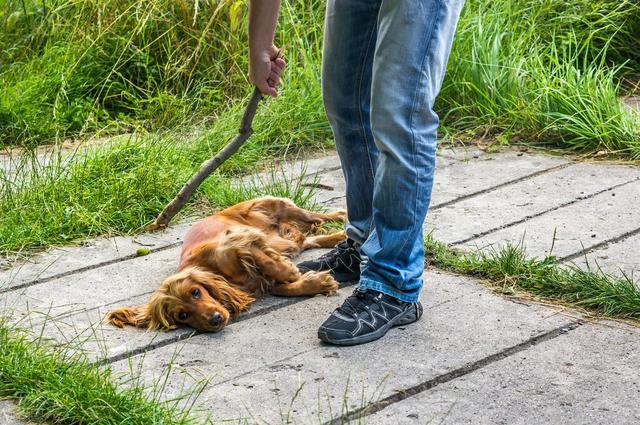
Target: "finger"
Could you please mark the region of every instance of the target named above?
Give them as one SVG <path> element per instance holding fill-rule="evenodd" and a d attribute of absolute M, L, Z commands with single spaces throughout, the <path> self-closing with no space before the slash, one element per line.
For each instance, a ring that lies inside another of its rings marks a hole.
<path fill-rule="evenodd" d="M 273 81 L 280 81 L 281 77 L 281 75 L 277 72 L 273 71 L 269 74 L 268 79 L 273 79 Z"/>
<path fill-rule="evenodd" d="M 255 84 L 262 94 L 273 97 L 277 96 L 277 92 L 274 87 L 271 87 L 270 83 L 267 81 L 265 81 L 259 84 Z"/>
<path fill-rule="evenodd" d="M 276 66 L 272 66 L 271 69 L 271 74 L 275 74 L 279 77 L 280 77 L 282 72 L 283 72 L 283 69 L 279 68 Z"/>
<path fill-rule="evenodd" d="M 277 88 L 280 84 L 280 80 L 276 78 L 269 78 L 268 81 L 267 81 L 270 87 L 274 88 L 278 89 Z"/>
<path fill-rule="evenodd" d="M 273 64 L 272 68 L 276 68 L 280 70 L 280 71 L 284 70 L 286 66 L 286 62 L 283 60 L 281 59 L 277 59 L 271 63 Z"/>
<path fill-rule="evenodd" d="M 279 58 L 283 58 L 284 57 L 283 53 L 284 53 L 282 49 L 275 49 L 275 52 L 272 53 L 272 55 L 270 55 L 270 59 L 273 61 Z"/>

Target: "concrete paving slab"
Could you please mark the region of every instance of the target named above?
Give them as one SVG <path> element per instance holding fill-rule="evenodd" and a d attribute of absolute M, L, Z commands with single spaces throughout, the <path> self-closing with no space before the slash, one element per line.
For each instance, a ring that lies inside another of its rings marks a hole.
<path fill-rule="evenodd" d="M 438 155 L 443 157 L 461 161 L 470 161 L 476 159 L 478 159 L 482 156 L 488 153 L 486 150 L 480 149 L 474 145 L 454 144 L 446 144 L 448 145 L 439 144 L 437 151 Z"/>
<path fill-rule="evenodd" d="M 0 150 L 0 175 L 7 180 L 14 182 L 19 178 L 22 180 L 26 179 L 30 175 L 33 168 L 42 169 L 46 167 L 51 168 L 52 166 L 59 167 L 64 166 L 74 154 L 74 149 L 67 147 L 51 148 L 53 147 L 40 147 L 34 152 L 26 154 L 19 148 L 10 149 L 6 147 Z"/>
<path fill-rule="evenodd" d="M 521 179 L 553 169 L 564 164 L 570 164 L 567 160 L 557 157 L 542 155 L 525 155 L 518 152 L 509 151 L 496 154 L 484 153 L 472 161 L 460 159 L 450 164 L 438 164 L 436 172 L 432 197 L 432 208 L 438 208 L 457 199 L 491 189 L 503 184 Z"/>
<path fill-rule="evenodd" d="M 458 244 L 499 229 L 571 203 L 597 194 L 613 186 L 622 184 L 640 178 L 640 169 L 624 167 L 599 166 L 591 164 L 573 164 L 573 165 L 543 174 L 500 189 L 437 209 L 431 210 L 427 217 L 425 231 L 431 232 L 436 239 L 452 244 Z M 534 230 L 533 232 L 550 241 L 554 231 L 544 233 Z M 625 189 L 621 188 L 606 195 L 618 192 L 624 195 Z M 562 215 L 564 220 L 570 219 L 571 215 Z M 591 205 L 584 202 L 579 205 Z"/>
<path fill-rule="evenodd" d="M 447 372 L 524 341 L 543 332 L 571 323 L 572 319 L 565 317 L 546 307 L 518 304 L 497 296 L 467 279 L 445 274 L 429 273 L 429 284 L 423 293 L 425 317 L 417 324 L 393 330 L 383 340 L 362 346 L 337 348 L 320 344 L 316 336 L 317 326 L 349 291 L 341 290 L 341 297 L 314 299 L 272 312 L 267 316 L 244 321 L 217 335 L 200 335 L 170 347 L 164 347 L 146 355 L 141 369 L 160 376 L 164 367 L 173 362 L 174 370 L 170 373 L 166 397 L 172 397 L 195 379 L 213 379 L 199 398 L 198 404 L 206 407 L 216 420 L 246 418 L 251 422 L 279 423 L 288 414 L 295 423 L 323 422 L 339 414 L 343 407 L 351 409 Z M 113 366 L 127 371 L 130 363 L 122 361 Z"/>
<path fill-rule="evenodd" d="M 155 250 L 162 249 L 169 245 L 180 243 L 184 234 L 191 223 L 182 223 L 170 227 L 164 231 L 125 237 L 100 238 L 85 242 L 78 246 L 55 248 L 46 252 L 17 262 L 9 269 L 0 271 L 0 293 L 12 288 L 23 286 L 35 281 L 45 281 L 57 276 L 64 275 L 116 262 L 120 260 L 133 258 L 139 248 L 143 247 L 151 250 L 151 256 L 156 255 Z"/>
<path fill-rule="evenodd" d="M 586 324 L 561 337 L 545 342 L 459 378 L 393 404 L 364 420 L 371 425 L 409 425 L 430 423 L 447 424 L 625 424 L 640 424 L 640 376 L 638 372 L 640 368 L 640 329 L 617 325 Z"/>
<path fill-rule="evenodd" d="M 195 346 L 202 346 L 201 355 L 205 356 L 210 348 L 204 345 L 225 337 L 224 352 L 224 358 L 244 357 L 244 362 L 234 365 L 235 369 L 226 371 L 233 375 L 219 376 L 217 382 L 228 379 L 240 373 L 245 373 L 253 369 L 255 364 L 266 365 L 289 354 L 295 354 L 300 339 L 305 341 L 310 339 L 317 342 L 315 332 L 301 335 L 297 332 L 292 332 L 297 337 L 288 341 L 287 345 L 282 347 L 282 350 L 265 352 L 261 349 L 251 350 L 255 346 L 246 347 L 256 337 L 247 337 L 247 332 L 256 331 L 262 333 L 265 325 L 275 323 L 279 327 L 281 322 L 285 327 L 275 333 L 269 332 L 261 336 L 262 340 L 272 340 L 276 344 L 283 333 L 291 331 L 291 326 L 295 326 L 297 313 L 306 310 L 310 312 L 309 317 L 317 317 L 319 321 L 342 302 L 343 298 L 349 295 L 353 289 L 349 287 L 340 290 L 341 296 L 327 297 L 318 296 L 311 299 L 306 298 L 296 299 L 302 302 L 298 306 L 288 305 L 282 310 L 271 310 L 269 315 L 262 318 L 252 318 L 232 324 L 221 334 L 202 334 L 173 346 L 155 350 L 144 361 L 145 367 L 158 371 L 173 357 L 175 352 L 181 350 L 187 345 L 190 353 Z M 467 282 L 454 279 L 449 275 L 436 272 L 429 274 L 430 283 L 425 306 L 433 307 L 448 303 L 474 292 L 483 292 L 483 288 L 469 286 Z M 262 308 L 277 305 L 286 300 L 297 300 L 274 297 L 268 297 L 242 317 L 249 316 Z M 126 362 L 116 363 L 115 368 L 122 370 L 127 368 Z M 254 356 L 256 361 L 249 361 L 247 356 Z M 262 326 L 258 329 L 255 324 L 261 322 Z M 242 331 L 247 326 L 251 331 Z M 224 336 L 230 332 L 231 336 Z M 461 284 L 464 288 L 460 289 Z M 140 360 L 139 356 L 136 361 Z"/>
<path fill-rule="evenodd" d="M 463 155 L 459 159 L 453 159 L 446 157 L 438 157 L 432 197 L 432 209 L 438 209 L 461 198 L 467 197 L 493 189 L 498 186 L 518 181 L 569 163 L 565 160 L 557 157 L 541 155 L 526 155 L 516 152 L 506 152 L 498 154 L 488 154 L 479 152 L 474 161 L 467 161 Z M 319 192 L 316 198 L 319 203 L 327 203 L 332 206 L 345 205 L 345 184 L 341 169 L 324 173 L 319 180 Z M 322 190 L 323 186 L 332 190 Z"/>
<path fill-rule="evenodd" d="M 460 185 L 448 185 L 449 178 L 445 179 L 444 185 L 447 190 L 439 191 L 443 193 L 443 202 L 449 201 L 461 195 L 467 195 L 472 191 L 485 189 L 487 185 L 478 185 L 479 176 L 488 177 L 498 177 L 494 171 L 496 167 L 491 165 L 479 165 L 475 167 L 468 167 L 470 159 L 477 159 L 479 163 L 489 162 L 504 161 L 505 165 L 501 169 L 501 180 L 494 183 L 498 184 L 511 177 L 516 178 L 569 162 L 558 157 L 539 155 L 528 155 L 515 151 L 508 151 L 492 154 L 474 148 L 458 147 L 446 147 L 438 151 L 437 165 L 439 172 L 445 175 L 450 173 L 456 180 L 464 182 Z M 337 197 L 344 197 L 345 188 L 344 179 L 338 157 L 335 153 L 325 157 L 289 162 L 284 165 L 276 162 L 277 176 L 283 175 L 289 178 L 294 178 L 304 173 L 310 181 L 317 179 L 319 193 L 316 198 L 318 202 L 329 202 Z M 266 179 L 270 178 L 270 173 L 260 173 L 247 179 Z M 458 166 L 447 172 L 439 170 L 450 168 L 454 164 Z M 468 187 L 475 182 L 474 188 Z"/>
<path fill-rule="evenodd" d="M 310 159 L 300 158 L 284 162 L 275 160 L 270 166 L 267 172 L 260 173 L 246 177 L 250 181 L 260 181 L 269 180 L 272 176 L 293 179 L 303 175 L 312 178 L 313 176 L 323 174 L 340 168 L 340 161 L 335 151 L 331 151 L 325 156 Z"/>
<path fill-rule="evenodd" d="M 112 264 L 97 269 L 93 269 L 5 293 L 0 303 L 1 309 L 13 311 L 12 319 L 16 320 L 29 314 L 44 313 L 51 317 L 67 315 L 103 305 L 149 293 L 159 286 L 162 281 L 176 269 L 181 248 L 177 246 L 157 253 Z"/>
<path fill-rule="evenodd" d="M 584 268 L 588 266 L 592 269 L 600 269 L 608 273 L 619 276 L 623 273 L 632 278 L 637 282 L 640 282 L 640 234 L 636 234 L 615 243 L 608 244 L 601 248 L 589 253 L 585 256 L 580 256 L 571 262 L 580 267 Z"/>
<path fill-rule="evenodd" d="M 5 425 L 33 425 L 33 422 L 28 421 L 21 419 L 17 413 L 15 404 L 11 401 L 7 400 L 0 400 L 0 424 Z"/>
<path fill-rule="evenodd" d="M 592 247 L 612 241 L 630 232 L 637 231 L 640 227 L 640 211 L 632 207 L 640 196 L 640 181 L 636 180 L 628 184 L 575 203 L 492 233 L 464 244 L 465 246 L 473 249 L 501 245 L 507 242 L 518 243 L 523 240 L 529 255 L 540 257 L 548 255 L 553 244 L 553 255 L 562 258 L 569 256 L 580 256 L 584 249 L 588 250 Z"/>
<path fill-rule="evenodd" d="M 317 192 L 314 198 L 315 202 L 323 206 L 326 204 L 338 199 L 345 199 L 346 186 L 343 174 L 341 169 L 332 170 L 317 176 L 316 184 Z"/>

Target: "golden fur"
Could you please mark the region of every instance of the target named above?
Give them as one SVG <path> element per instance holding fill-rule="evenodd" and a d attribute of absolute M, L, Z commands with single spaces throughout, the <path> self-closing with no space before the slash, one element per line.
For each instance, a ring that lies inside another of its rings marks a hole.
<path fill-rule="evenodd" d="M 240 203 L 194 224 L 185 236 L 177 272 L 165 280 L 152 295 L 148 304 L 114 309 L 107 316 L 108 321 L 118 327 L 129 325 L 150 329 L 171 329 L 185 325 L 201 330 L 217 332 L 223 329 L 231 317 L 236 317 L 253 303 L 257 297 L 267 294 L 286 296 L 307 296 L 334 293 L 339 286 L 328 273 L 309 272 L 302 275 L 290 259 L 305 249 L 333 246 L 345 238 L 344 232 L 308 237 L 303 232 L 326 221 L 345 221 L 345 211 L 336 211 L 328 214 L 316 213 L 299 208 L 290 199 L 266 197 Z"/>

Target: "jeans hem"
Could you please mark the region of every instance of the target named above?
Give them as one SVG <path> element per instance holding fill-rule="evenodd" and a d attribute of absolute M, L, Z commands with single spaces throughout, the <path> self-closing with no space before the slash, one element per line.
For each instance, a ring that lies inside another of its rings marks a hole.
<path fill-rule="evenodd" d="M 361 288 L 374 290 L 385 294 L 395 298 L 403 302 L 413 303 L 419 301 L 419 291 L 414 295 L 408 295 L 405 293 L 399 292 L 396 290 L 391 289 L 388 285 L 383 284 L 379 282 L 367 279 L 361 279 L 358 286 Z"/>

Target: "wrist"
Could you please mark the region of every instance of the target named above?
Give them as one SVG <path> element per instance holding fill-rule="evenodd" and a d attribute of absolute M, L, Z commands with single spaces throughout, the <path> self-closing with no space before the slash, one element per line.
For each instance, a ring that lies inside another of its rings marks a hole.
<path fill-rule="evenodd" d="M 272 51 L 276 49 L 273 43 L 255 42 L 257 43 L 249 43 L 249 57 L 254 59 L 261 58 L 267 56 L 271 56 Z"/>

